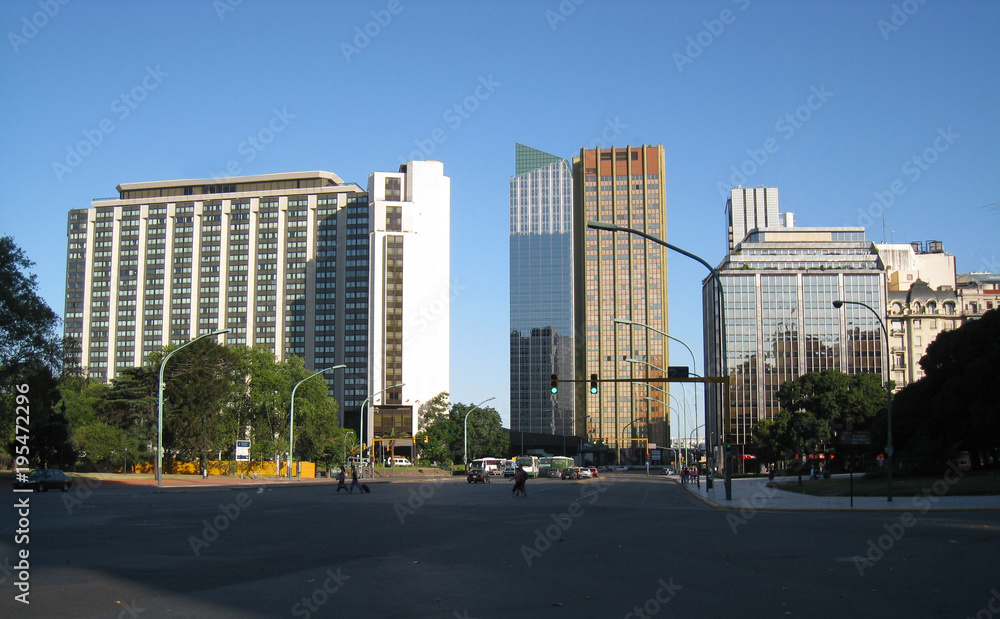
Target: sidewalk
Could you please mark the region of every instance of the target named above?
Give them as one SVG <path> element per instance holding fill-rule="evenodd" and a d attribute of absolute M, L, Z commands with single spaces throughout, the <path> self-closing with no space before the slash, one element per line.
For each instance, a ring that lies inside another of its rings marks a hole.
<path fill-rule="evenodd" d="M 210 475 L 204 478 L 197 475 L 185 475 L 165 474 L 159 486 L 153 474 L 128 474 L 84 473 L 72 475 L 75 487 L 118 486 L 122 488 L 142 488 L 157 491 L 254 487 L 265 487 L 270 488 L 327 485 L 333 488 L 337 487 L 337 480 L 329 478 L 293 478 L 269 476 L 261 476 L 257 478 L 222 475 Z M 388 475 L 358 479 L 363 483 L 374 483 L 421 481 L 451 477 L 444 473 L 425 469 L 422 474 L 415 469 L 411 471 L 394 471 Z"/>
<path fill-rule="evenodd" d="M 763 477 L 732 479 L 732 500 L 727 500 L 723 478 L 715 479 L 713 490 L 707 490 L 704 477 L 701 481 L 701 488 L 693 484 L 687 484 L 682 486 L 703 501 L 718 508 L 743 510 L 748 509 L 764 511 L 882 511 L 907 512 L 989 510 L 1000 510 L 1000 496 L 952 496 L 940 493 L 941 488 L 928 487 L 923 496 L 894 496 L 892 503 L 884 497 L 853 497 L 853 508 L 849 496 L 826 497 L 809 495 L 767 487 L 768 479 Z M 796 481 L 797 477 L 779 477 L 774 481 Z M 680 484 L 679 477 L 670 477 L 675 483 Z"/>

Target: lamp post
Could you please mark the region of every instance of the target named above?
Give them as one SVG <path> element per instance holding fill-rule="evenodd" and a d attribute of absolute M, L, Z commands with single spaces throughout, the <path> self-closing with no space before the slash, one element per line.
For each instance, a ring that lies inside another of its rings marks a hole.
<path fill-rule="evenodd" d="M 634 384 L 642 385 L 656 389 L 673 400 L 683 414 L 679 414 L 674 418 L 677 419 L 678 443 L 683 435 L 683 430 L 681 426 L 680 420 L 686 419 L 686 408 L 676 396 L 669 392 L 661 389 L 651 384 L 639 382 Z M 672 408 L 666 402 L 647 396 L 644 399 L 653 400 L 660 402 L 670 410 Z M 668 428 L 670 424 L 670 418 L 668 413 Z"/>
<path fill-rule="evenodd" d="M 703 259 L 687 251 L 672 245 L 650 234 L 635 229 L 618 226 L 610 223 L 595 221 L 588 221 L 586 225 L 590 228 L 615 232 L 624 232 L 636 235 L 677 252 L 698 262 L 707 268 L 715 282 L 718 291 L 719 299 L 720 365 L 720 377 L 727 376 L 726 341 L 726 332 L 724 298 L 724 294 L 719 270 L 713 267 Z"/>
<path fill-rule="evenodd" d="M 406 383 L 399 383 L 385 388 L 371 395 L 364 401 L 360 410 L 360 431 L 359 442 L 361 451 L 360 456 L 363 465 L 365 446 L 363 438 L 364 438 L 364 414 L 365 408 L 369 401 L 375 397 L 391 389 L 404 386 Z"/>
<path fill-rule="evenodd" d="M 355 434 L 353 430 L 349 429 L 345 431 L 344 438 L 344 466 L 346 469 L 347 457 L 347 441 L 346 437 L 348 433 L 353 435 Z"/>
<path fill-rule="evenodd" d="M 614 323 L 634 326 L 639 326 L 654 331 L 662 336 L 677 342 L 684 346 L 692 357 L 693 376 L 698 376 L 697 363 L 696 358 L 692 350 L 684 341 L 654 327 L 645 324 L 627 320 L 615 318 L 613 321 Z M 695 388 L 695 422 L 697 431 L 698 407 L 697 388 Z M 694 438 L 697 440 L 697 436 Z"/>
<path fill-rule="evenodd" d="M 624 438 L 624 432 L 627 427 L 631 425 L 635 422 L 641 420 L 646 422 L 647 418 L 635 418 L 623 426 L 621 430 L 621 434 L 619 440 L 619 465 L 622 461 L 622 450 L 621 443 Z M 648 447 L 648 439 L 647 441 L 647 449 Z"/>
<path fill-rule="evenodd" d="M 835 300 L 832 305 L 838 309 L 847 304 L 856 305 L 867 308 L 876 318 L 885 338 L 886 360 L 886 379 L 887 417 L 887 444 L 885 448 L 887 473 L 887 502 L 893 502 L 892 485 L 893 440 L 892 435 L 892 403 L 891 372 L 890 367 L 891 357 L 889 336 L 885 325 L 880 315 L 868 304 L 856 301 Z"/>
<path fill-rule="evenodd" d="M 157 438 L 157 463 L 156 470 L 157 486 L 162 486 L 162 445 L 163 423 L 164 381 L 164 372 L 166 364 L 170 357 L 180 350 L 204 338 L 215 336 L 221 334 L 228 333 L 231 329 L 225 329 L 199 336 L 179 346 L 166 355 L 161 362 L 159 372 L 158 395 Z"/>
<path fill-rule="evenodd" d="M 464 452 L 463 459 L 463 463 L 466 467 L 468 471 L 468 462 L 467 457 L 468 453 L 467 442 L 467 421 L 470 414 L 488 401 L 495 399 L 495 395 L 483 401 L 476 405 L 466 413 L 464 420 L 464 431 L 463 446 Z"/>
<path fill-rule="evenodd" d="M 293 441 L 294 421 L 294 403 L 295 393 L 297 389 L 301 384 L 314 377 L 331 370 L 345 368 L 347 365 L 337 365 L 315 372 L 309 376 L 297 382 L 292 389 L 290 401 L 290 422 L 289 441 L 288 464 L 288 479 L 292 480 Z"/>

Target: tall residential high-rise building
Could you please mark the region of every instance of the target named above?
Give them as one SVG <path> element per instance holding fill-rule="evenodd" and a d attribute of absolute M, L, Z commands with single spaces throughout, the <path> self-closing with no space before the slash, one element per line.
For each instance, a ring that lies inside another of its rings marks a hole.
<path fill-rule="evenodd" d="M 665 241 L 667 237 L 664 150 L 662 146 L 619 147 L 584 149 L 573 160 L 574 198 L 574 300 L 576 332 L 583 341 L 578 344 L 576 378 L 585 379 L 595 372 L 600 379 L 630 379 L 634 382 L 601 382 L 598 394 L 590 394 L 586 384 L 577 384 L 577 434 L 589 442 L 608 445 L 633 462 L 645 458 L 646 442 L 663 448 L 670 445 L 668 383 L 643 384 L 642 377 L 665 377 L 669 361 L 669 349 L 659 331 L 668 333 L 667 248 L 636 235 L 588 229 L 585 222 L 595 220 L 643 231 Z M 653 328 L 615 324 L 614 319 L 627 320 Z"/>
<path fill-rule="evenodd" d="M 444 175 L 443 164 L 437 161 L 410 161 L 394 173 L 376 172 L 368 179 L 368 194 L 371 205 L 370 285 L 369 384 L 373 396 L 365 415 L 365 437 L 415 433 L 429 401 L 440 393 L 449 391 L 450 361 L 450 179 Z"/>
<path fill-rule="evenodd" d="M 786 219 L 783 227 L 758 227 L 747 231 L 717 268 L 723 291 L 721 303 L 715 278 L 705 280 L 704 289 L 707 375 L 732 377 L 727 408 L 721 387 L 710 389 L 706 409 L 706 443 L 720 465 L 719 445 L 731 444 L 738 464 L 750 445 L 752 428 L 759 420 L 772 418 L 778 411 L 777 392 L 782 384 L 810 372 L 836 369 L 846 373 L 875 372 L 886 378 L 885 341 L 876 316 L 863 307 L 848 304 L 836 309 L 832 302 L 839 299 L 868 303 L 880 317 L 885 315 L 886 288 L 884 274 L 873 244 L 865 239 L 864 228 L 796 228 Z"/>
<path fill-rule="evenodd" d="M 572 172 L 567 160 L 517 143 L 515 149 L 516 175 L 510 179 L 509 230 L 510 284 L 510 421 L 512 430 L 537 433 L 569 435 L 574 433 L 576 389 L 567 383 L 554 396 L 550 391 L 550 376 L 555 374 L 564 379 L 572 379 L 574 375 L 575 338 L 573 321 Z"/>
<path fill-rule="evenodd" d="M 76 362 L 89 376 L 108 382 L 125 368 L 141 366 L 150 353 L 216 330 L 230 329 L 224 340 L 227 345 L 266 346 L 279 359 L 301 356 L 309 369 L 345 364 L 345 370 L 326 375 L 330 392 L 341 404 L 342 420 L 355 425 L 362 403 L 377 389 L 370 381 L 371 367 L 393 363 L 382 358 L 399 350 L 370 345 L 370 332 L 383 326 L 383 290 L 397 290 L 396 283 L 372 275 L 369 252 L 375 228 L 367 191 L 329 172 L 316 171 L 211 179 L 194 179 L 120 184 L 117 197 L 93 200 L 92 207 L 69 212 L 65 335 L 79 344 Z M 444 259 L 420 254 L 407 267 L 429 278 L 448 279 L 448 227 L 432 232 Z M 443 370 L 424 391 L 447 391 L 447 351 Z M 433 328 L 447 333 L 447 311 Z M 440 205 L 447 223 L 448 194 Z M 378 296 L 378 306 L 370 302 L 371 287 Z M 413 316 L 393 316 L 393 323 Z"/>

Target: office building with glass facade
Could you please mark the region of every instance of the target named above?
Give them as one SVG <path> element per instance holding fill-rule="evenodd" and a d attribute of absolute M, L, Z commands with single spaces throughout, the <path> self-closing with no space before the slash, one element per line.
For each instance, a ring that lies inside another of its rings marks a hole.
<path fill-rule="evenodd" d="M 721 387 L 708 390 L 706 418 L 707 446 L 719 463 L 719 445 L 731 444 L 737 460 L 748 451 L 753 426 L 760 420 L 771 418 L 779 411 L 775 393 L 783 383 L 810 372 L 836 369 L 847 373 L 874 372 L 886 379 L 884 337 L 876 316 L 861 306 L 845 304 L 839 309 L 832 306 L 835 299 L 867 303 L 880 317 L 885 315 L 886 290 L 884 273 L 873 244 L 865 239 L 864 228 L 805 228 L 787 227 L 752 229 L 725 258 L 718 268 L 722 289 L 721 300 L 714 277 L 705 280 L 703 291 L 706 314 L 706 361 L 708 376 L 730 375 L 728 408 L 724 407 Z"/>
<path fill-rule="evenodd" d="M 510 179 L 509 225 L 510 293 L 510 420 L 511 430 L 546 434 L 569 435 L 575 434 L 575 409 L 576 389 L 574 383 L 563 383 L 557 395 L 550 392 L 550 378 L 553 373 L 564 379 L 573 379 L 576 343 L 573 321 L 572 171 L 566 160 L 520 144 L 515 144 L 516 175 Z"/>
<path fill-rule="evenodd" d="M 579 338 L 576 377 L 583 380 L 595 373 L 602 379 L 627 379 L 622 382 L 601 382 L 598 394 L 592 394 L 583 382 L 577 392 L 577 434 L 590 444 L 606 444 L 623 460 L 638 463 L 647 459 L 646 446 L 670 447 L 669 397 L 644 383 L 644 378 L 665 376 L 669 364 L 668 347 L 656 330 L 668 333 L 667 248 L 636 235 L 586 228 L 586 221 L 594 220 L 636 229 L 662 239 L 667 240 L 664 151 L 662 145 L 583 149 L 573 160 L 574 198 L 574 290 L 575 328 Z M 651 327 L 616 324 L 615 319 L 627 320 Z"/>

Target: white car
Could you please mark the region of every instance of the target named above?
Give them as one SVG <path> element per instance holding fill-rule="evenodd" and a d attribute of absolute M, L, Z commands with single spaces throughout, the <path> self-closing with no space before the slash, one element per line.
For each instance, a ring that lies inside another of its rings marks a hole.
<path fill-rule="evenodd" d="M 629 467 L 625 465 L 621 465 L 616 467 L 615 470 L 621 472 L 628 471 Z"/>
<path fill-rule="evenodd" d="M 582 479 L 586 478 L 589 479 L 594 477 L 589 467 L 580 467 L 580 478 Z"/>

